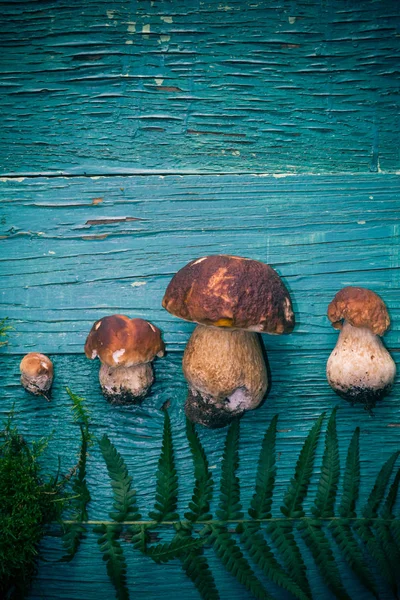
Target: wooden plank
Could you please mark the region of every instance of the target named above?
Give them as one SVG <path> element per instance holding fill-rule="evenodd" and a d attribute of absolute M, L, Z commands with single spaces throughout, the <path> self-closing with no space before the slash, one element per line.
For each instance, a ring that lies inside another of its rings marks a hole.
<path fill-rule="evenodd" d="M 390 348 L 400 350 L 400 331 L 396 325 L 400 316 L 400 177 L 369 174 L 356 176 L 301 176 L 280 178 L 249 176 L 195 176 L 74 178 L 7 180 L 0 181 L 1 204 L 0 314 L 11 317 L 17 330 L 7 351 L 80 352 L 93 321 L 107 314 L 119 312 L 152 320 L 163 330 L 169 350 L 182 350 L 193 326 L 169 315 L 160 305 L 164 291 L 173 274 L 190 260 L 203 255 L 219 253 L 236 254 L 270 263 L 284 279 L 291 292 L 298 323 L 292 336 L 267 336 L 266 343 L 271 349 L 298 348 L 320 348 L 327 351 L 334 346 L 337 334 L 330 326 L 325 315 L 328 304 L 342 286 L 351 284 L 369 287 L 382 295 L 391 312 L 394 326 L 385 339 Z"/>
<path fill-rule="evenodd" d="M 399 80 L 396 75 L 400 58 L 399 4 L 390 0 L 336 3 L 229 0 L 138 2 L 87 0 L 79 5 L 68 0 L 9 2 L 2 3 L 1 108 L 0 173 L 64 173 L 87 174 L 163 172 L 342 172 L 393 171 L 399 169 Z"/>
<path fill-rule="evenodd" d="M 97 438 L 106 432 L 123 456 L 133 480 L 142 514 L 146 516 L 153 505 L 157 464 L 161 443 L 163 415 L 160 408 L 167 399 L 171 401 L 170 411 L 179 477 L 179 511 L 182 515 L 192 494 L 193 468 L 185 435 L 183 405 L 187 388 L 181 372 L 181 354 L 171 354 L 155 363 L 156 382 L 151 393 L 141 407 L 119 408 L 108 405 L 98 390 L 98 364 L 88 361 L 82 356 L 57 355 L 52 357 L 55 365 L 55 379 L 52 402 L 48 403 L 27 394 L 20 386 L 18 366 L 21 356 L 7 356 L 3 351 L 0 357 L 1 387 L 1 419 L 14 406 L 16 422 L 27 440 L 34 440 L 54 431 L 47 455 L 46 467 L 49 472 L 56 470 L 59 455 L 63 472 L 67 471 L 75 462 L 79 444 L 77 426 L 73 424 L 69 399 L 64 388 L 69 384 L 75 392 L 85 396 L 92 416 L 92 430 Z M 325 380 L 325 355 L 318 351 L 303 352 L 288 349 L 284 352 L 270 352 L 269 358 L 273 381 L 271 392 L 264 405 L 258 410 L 247 414 L 241 421 L 240 456 L 239 474 L 242 488 L 242 502 L 246 508 L 251 498 L 261 439 L 273 415 L 279 413 L 277 445 L 278 471 L 273 507 L 273 516 L 279 516 L 282 498 L 293 472 L 299 451 L 307 433 L 317 416 L 338 404 L 338 432 L 342 467 L 353 430 L 358 425 L 361 429 L 361 506 L 369 493 L 380 466 L 399 446 L 400 408 L 398 387 L 376 408 L 374 418 L 360 408 L 353 408 L 334 394 Z M 58 598 L 107 600 L 113 596 L 94 535 L 90 535 L 71 564 L 57 563 L 62 551 L 57 539 L 47 538 L 43 546 L 44 556 L 49 562 L 41 565 L 30 598 L 35 600 L 44 596 L 49 600 Z M 198 597 L 191 584 L 182 574 L 179 563 L 175 561 L 166 567 L 156 566 L 126 545 L 125 550 L 128 562 L 128 580 L 132 597 L 144 597 L 156 600 L 161 595 L 171 598 L 178 588 L 190 600 Z M 88 464 L 88 483 L 92 496 L 89 519 L 105 519 L 112 503 L 112 495 L 107 473 L 98 448 L 95 444 L 90 452 Z M 217 490 L 219 484 L 222 453 L 226 430 L 210 431 L 200 427 L 199 432 L 211 466 Z M 247 598 L 240 586 L 211 558 L 211 563 L 223 598 Z M 313 500 L 320 470 L 323 442 L 318 447 L 315 473 L 306 503 L 308 509 Z M 326 591 L 309 561 L 309 573 L 315 598 L 325 597 Z M 344 568 L 344 578 L 353 598 L 367 598 L 350 574 Z M 380 599 L 390 598 L 383 584 Z M 217 504 L 217 493 L 214 494 L 213 511 Z M 284 598 L 279 592 L 275 597 Z"/>

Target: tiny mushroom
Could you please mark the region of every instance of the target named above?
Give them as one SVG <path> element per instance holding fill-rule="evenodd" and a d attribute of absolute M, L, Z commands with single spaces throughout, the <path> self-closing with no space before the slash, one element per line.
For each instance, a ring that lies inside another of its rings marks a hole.
<path fill-rule="evenodd" d="M 186 416 L 191 420 L 211 428 L 224 427 L 234 418 L 242 415 L 245 411 L 257 408 L 261 403 L 268 389 L 268 377 L 262 349 L 257 333 L 283 334 L 292 332 L 295 322 L 289 293 L 277 273 L 268 265 L 254 260 L 228 255 L 211 255 L 193 260 L 176 274 L 168 285 L 163 301 L 163 307 L 175 316 L 188 321 L 198 323 L 186 347 L 183 358 L 183 373 L 190 387 L 185 407 Z"/>
<path fill-rule="evenodd" d="M 85 353 L 88 359 L 100 358 L 101 364 L 99 375 L 100 383 L 103 395 L 111 404 L 120 404 L 139 403 L 147 393 L 154 380 L 153 371 L 151 363 L 156 356 L 163 357 L 165 349 L 160 330 L 149 322 L 139 318 L 131 319 L 123 315 L 113 315 L 101 319 L 95 322 L 87 338 L 85 345 Z"/>
<path fill-rule="evenodd" d="M 396 374 L 396 365 L 380 339 L 389 327 L 390 323 L 389 315 L 384 302 L 378 295 L 369 289 L 349 286 L 344 288 L 338 292 L 328 307 L 328 316 L 334 328 L 341 330 L 337 343 L 327 362 L 327 378 L 330 385 L 337 394 L 352 403 L 360 403 L 369 411 L 375 406 L 376 402 L 382 398 L 390 392 Z"/>
<path fill-rule="evenodd" d="M 20 364 L 21 382 L 22 386 L 29 392 L 35 395 L 41 395 L 49 401 L 50 399 L 50 391 L 53 380 L 53 365 L 51 360 L 46 355 L 36 352 L 32 352 L 25 355 Z"/>

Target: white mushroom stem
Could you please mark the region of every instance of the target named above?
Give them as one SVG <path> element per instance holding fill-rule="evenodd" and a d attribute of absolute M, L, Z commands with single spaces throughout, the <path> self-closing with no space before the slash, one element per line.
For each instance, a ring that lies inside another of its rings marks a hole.
<path fill-rule="evenodd" d="M 146 395 L 154 380 L 153 370 L 150 362 L 144 363 L 129 367 L 112 367 L 102 364 L 99 373 L 99 379 L 103 394 L 111 403 L 116 404 L 134 403 L 139 401 Z"/>
<path fill-rule="evenodd" d="M 367 409 L 372 408 L 379 399 L 388 394 L 392 386 L 396 372 L 396 365 L 381 341 L 380 337 L 375 335 L 370 329 L 354 327 L 345 320 L 337 342 L 337 343 L 327 362 L 327 380 L 336 393 L 353 403 L 363 403 Z"/>
<path fill-rule="evenodd" d="M 255 409 L 262 401 L 268 386 L 268 377 L 261 346 L 257 334 L 252 332 L 197 325 L 188 343 L 183 356 L 183 369 L 184 375 L 189 384 L 189 394 L 185 409 L 189 419 L 212 428 L 224 426 L 235 417 L 242 415 L 245 411 Z"/>

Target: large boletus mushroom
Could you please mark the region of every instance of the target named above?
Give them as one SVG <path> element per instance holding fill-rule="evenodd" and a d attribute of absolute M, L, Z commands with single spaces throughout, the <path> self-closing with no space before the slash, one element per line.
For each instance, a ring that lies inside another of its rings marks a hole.
<path fill-rule="evenodd" d="M 101 364 L 99 375 L 100 384 L 104 396 L 111 404 L 120 404 L 139 403 L 147 393 L 154 380 L 153 371 L 151 363 L 156 356 L 162 357 L 165 349 L 160 330 L 149 322 L 139 318 L 131 319 L 123 315 L 113 315 L 101 319 L 95 322 L 89 334 L 85 344 L 85 353 L 88 359 L 100 358 Z"/>
<path fill-rule="evenodd" d="M 334 328 L 341 330 L 337 343 L 327 362 L 327 378 L 330 385 L 337 394 L 350 402 L 363 404 L 366 409 L 370 411 L 378 401 L 390 392 L 396 372 L 396 365 L 380 339 L 389 327 L 390 319 L 385 303 L 378 295 L 369 289 L 349 286 L 344 288 L 338 292 L 328 307 L 328 316 Z"/>
<path fill-rule="evenodd" d="M 234 418 L 260 405 L 268 388 L 268 376 L 259 339 L 257 333 L 283 334 L 292 332 L 294 325 L 294 317 L 289 293 L 278 275 L 270 266 L 257 261 L 234 256 L 214 255 L 193 260 L 176 274 L 168 285 L 162 304 L 165 309 L 181 319 L 198 323 L 186 347 L 183 358 L 183 371 L 189 386 L 189 392 L 185 407 L 188 419 L 211 428 L 224 427 Z"/>

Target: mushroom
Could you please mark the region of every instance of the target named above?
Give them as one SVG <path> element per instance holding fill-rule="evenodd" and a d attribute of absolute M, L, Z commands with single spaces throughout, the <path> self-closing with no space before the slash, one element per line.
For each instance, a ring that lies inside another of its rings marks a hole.
<path fill-rule="evenodd" d="M 88 359 L 100 358 L 101 364 L 99 375 L 100 383 L 103 395 L 111 404 L 121 404 L 138 403 L 146 395 L 154 380 L 153 371 L 151 363 L 156 356 L 163 357 L 165 348 L 160 330 L 149 322 L 139 318 L 131 319 L 123 315 L 113 315 L 101 319 L 95 322 L 87 338 L 85 345 L 85 353 Z"/>
<path fill-rule="evenodd" d="M 350 402 L 363 404 L 366 410 L 370 411 L 378 401 L 390 392 L 396 372 L 396 366 L 389 353 L 384 346 L 379 336 L 383 336 L 390 324 L 390 318 L 384 302 L 378 295 L 369 289 L 348 286 L 338 292 L 328 307 L 328 316 L 334 328 L 341 330 L 337 343 L 327 362 L 327 378 L 330 385 L 337 394 Z"/>
<path fill-rule="evenodd" d="M 50 390 L 53 380 L 53 365 L 51 360 L 46 355 L 36 352 L 32 352 L 25 355 L 20 364 L 21 382 L 22 386 L 29 392 L 35 395 L 40 395 L 50 402 Z"/>
<path fill-rule="evenodd" d="M 268 377 L 262 349 L 257 332 L 275 334 L 291 333 L 294 326 L 294 316 L 289 294 L 277 273 L 268 265 L 253 260 L 227 255 L 214 255 L 195 259 L 180 270 L 169 283 L 162 302 L 164 308 L 174 315 L 185 320 L 198 323 L 188 343 L 183 356 L 183 371 L 190 388 L 185 406 L 186 414 L 190 420 L 212 428 L 224 427 L 234 418 L 242 415 L 245 411 L 257 408 L 262 401 L 268 388 Z"/>

